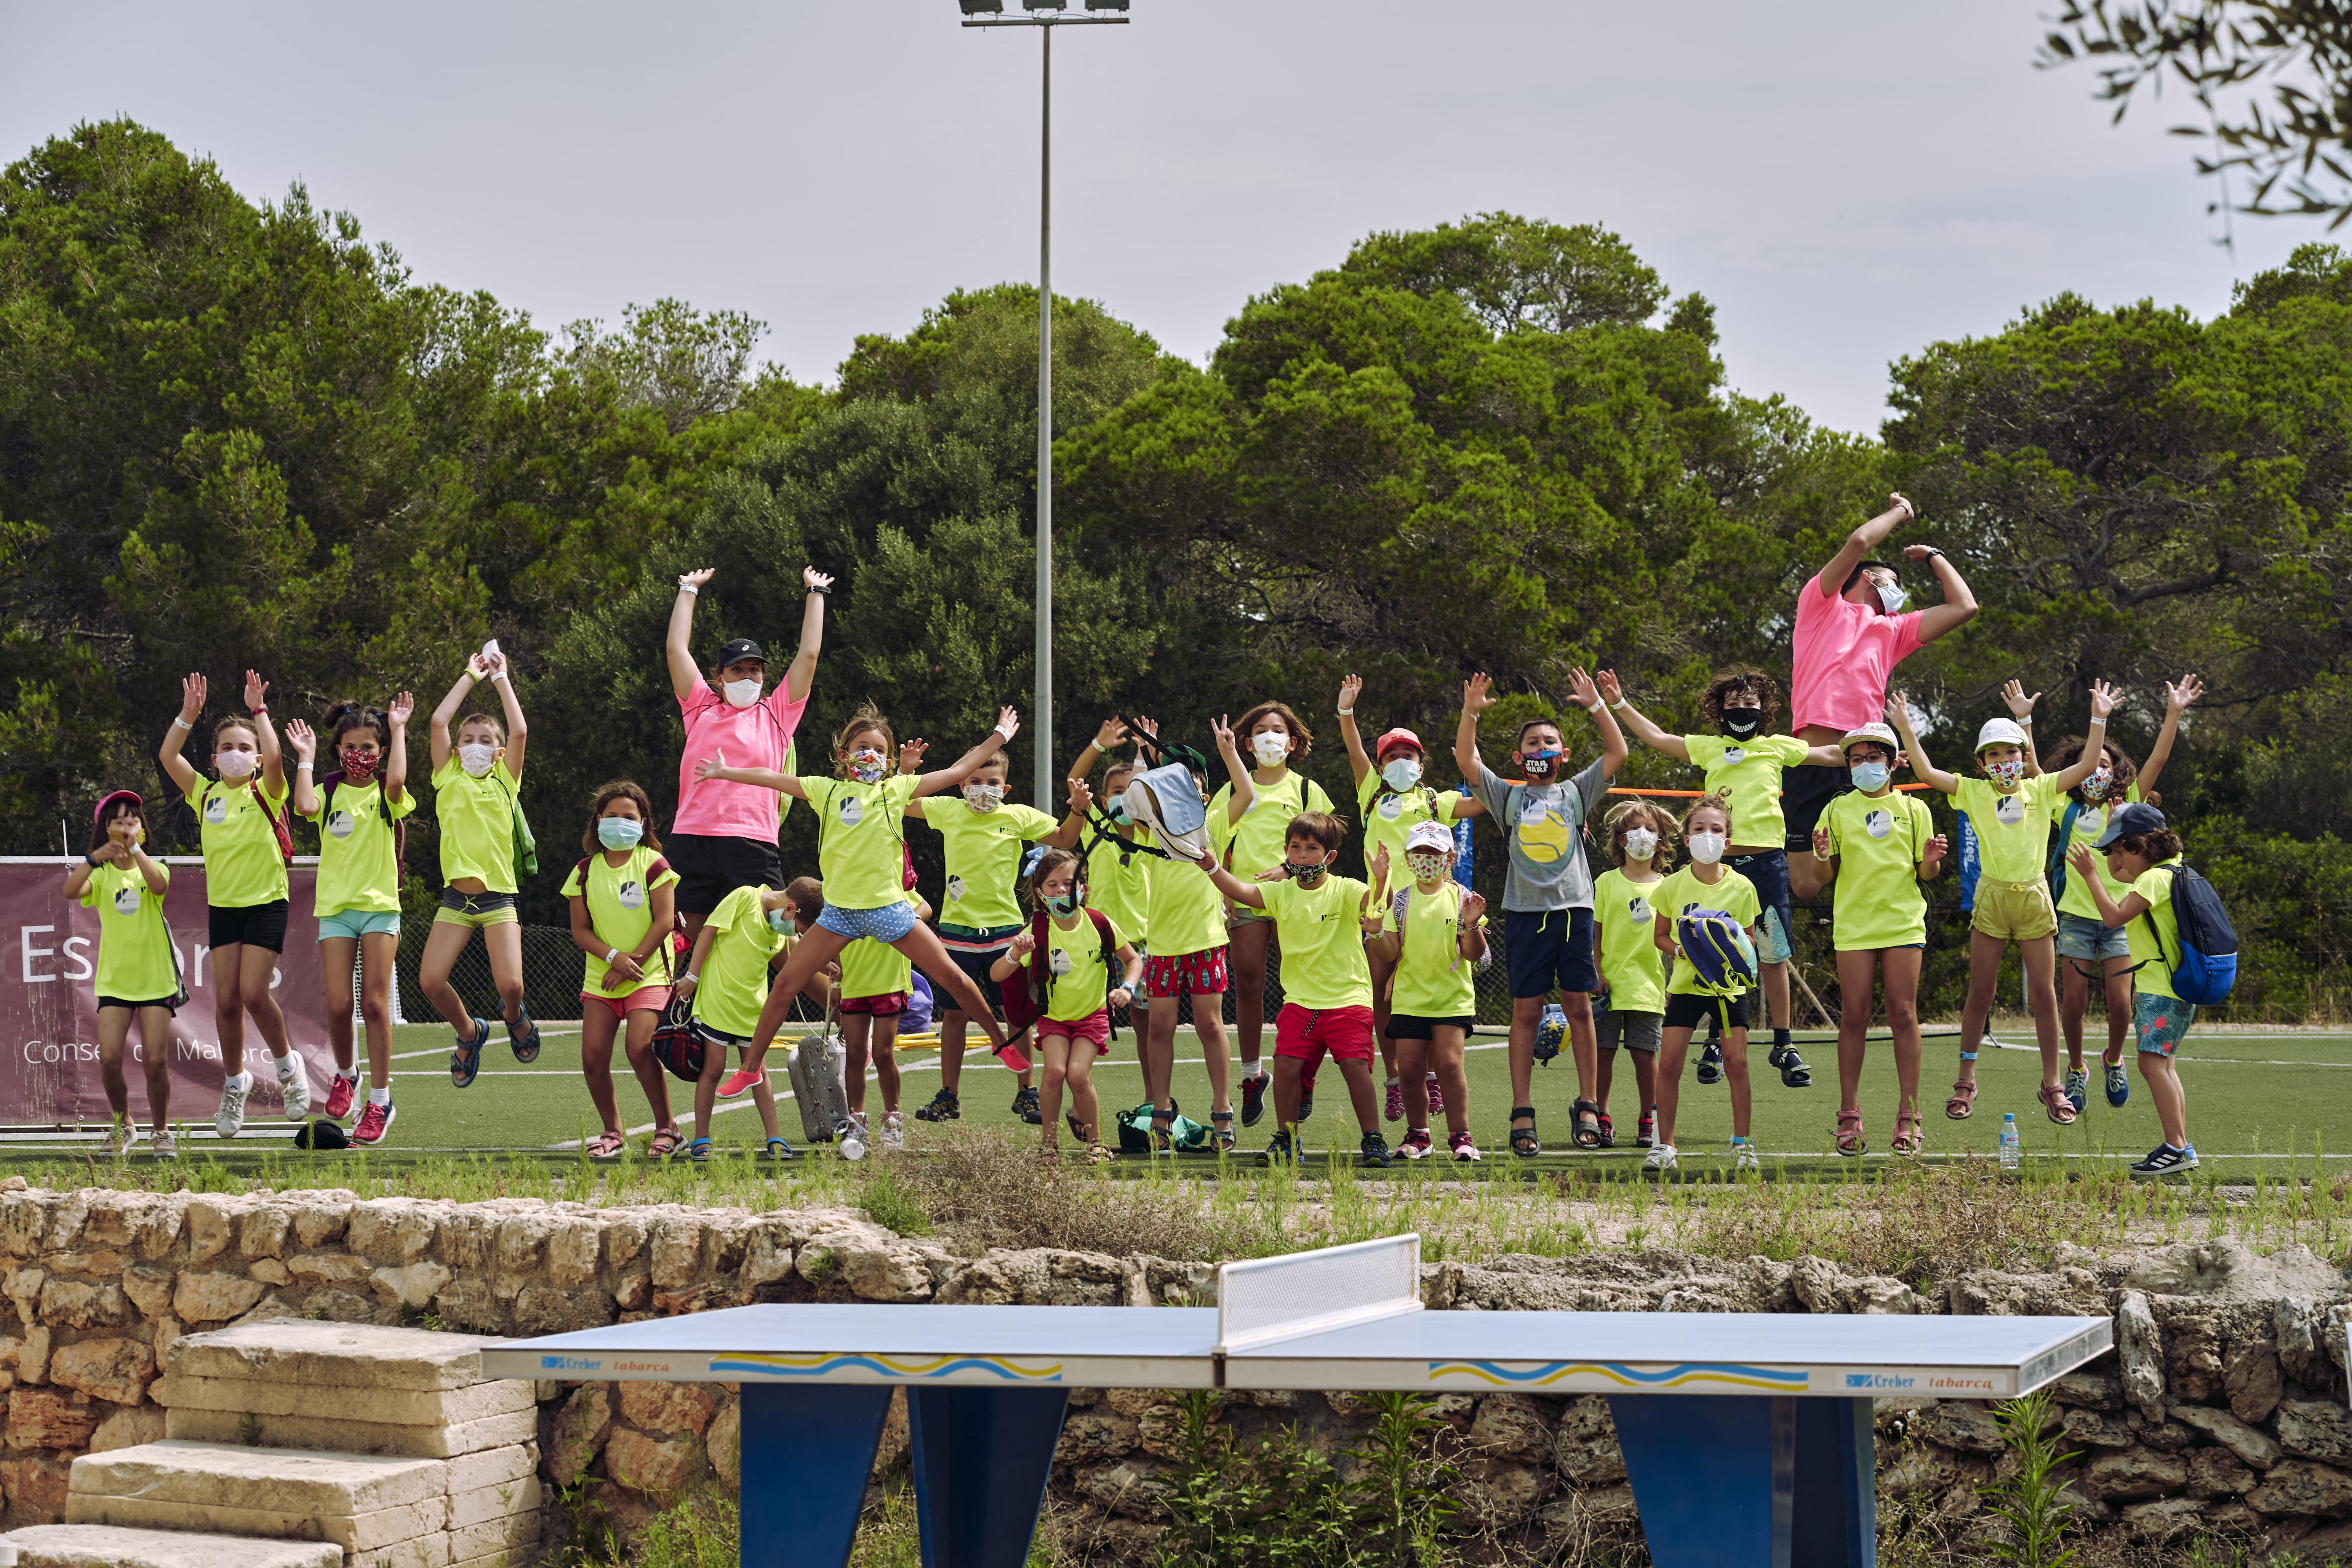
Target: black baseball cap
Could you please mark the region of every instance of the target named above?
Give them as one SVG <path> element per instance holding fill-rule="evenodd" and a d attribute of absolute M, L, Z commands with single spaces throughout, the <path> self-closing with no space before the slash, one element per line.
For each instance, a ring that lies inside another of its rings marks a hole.
<path fill-rule="evenodd" d="M 2105 830 L 2095 842 L 2093 847 L 2104 849 L 2113 845 L 2120 836 L 2163 831 L 2167 826 L 2166 819 L 2159 809 L 2145 803 L 2127 803 L 2116 809 Z"/>
<path fill-rule="evenodd" d="M 312 1150 L 341 1150 L 350 1147 L 350 1141 L 344 1130 L 334 1121 L 322 1118 L 307 1123 L 294 1134 L 294 1144 L 299 1148 Z"/>
<path fill-rule="evenodd" d="M 752 639 L 738 637 L 728 641 L 721 647 L 717 663 L 718 668 L 722 668 L 742 660 L 751 659 L 767 662 L 767 657 L 761 645 Z"/>

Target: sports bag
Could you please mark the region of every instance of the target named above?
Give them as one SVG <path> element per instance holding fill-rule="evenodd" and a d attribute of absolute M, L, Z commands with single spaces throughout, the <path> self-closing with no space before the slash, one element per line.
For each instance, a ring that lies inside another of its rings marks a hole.
<path fill-rule="evenodd" d="M 692 1026 L 691 999 L 676 995 L 674 989 L 672 998 L 660 1016 L 651 1047 L 655 1058 L 672 1076 L 688 1082 L 698 1081 L 703 1073 L 705 1045 Z"/>
<path fill-rule="evenodd" d="M 1189 765 L 1170 763 L 1132 778 L 1122 796 L 1130 818 L 1148 830 L 1176 857 L 1196 863 L 1208 851 L 1207 806 Z"/>
<path fill-rule="evenodd" d="M 2081 802 L 2070 799 L 2060 822 L 2056 837 L 2049 854 L 2046 870 L 2050 884 L 2053 907 L 2063 898 L 2069 868 L 2065 859 L 2072 847 L 2074 829 L 2083 809 Z"/>
<path fill-rule="evenodd" d="M 2175 992 L 2182 1000 L 2200 1006 L 2225 1001 L 2233 987 L 2238 966 L 2239 941 L 2215 889 L 2200 874 L 2183 864 L 2162 868 L 2171 873 L 2171 896 L 2180 948 L 2179 961 L 2164 960 Z M 2164 951 L 2162 936 L 2150 908 L 2141 912 L 2161 956 Z"/>
<path fill-rule="evenodd" d="M 1151 1102 L 1147 1101 L 1132 1110 L 1116 1115 L 1119 1150 L 1123 1152 L 1146 1153 L 1150 1152 L 1150 1132 L 1155 1109 Z M 1195 1151 L 1207 1147 L 1209 1128 L 1179 1113 L 1172 1118 L 1170 1131 L 1172 1148 L 1182 1151 Z"/>
<path fill-rule="evenodd" d="M 1725 996 L 1742 993 L 1755 985 L 1759 972 L 1756 949 L 1742 923 L 1727 911 L 1693 907 L 1675 920 L 1676 937 L 1682 954 L 1692 967 L 1694 982 L 1707 993 Z"/>
<path fill-rule="evenodd" d="M 511 816 L 512 857 L 516 879 L 519 883 L 525 878 L 538 875 L 540 868 L 535 838 L 520 802 L 519 784 L 508 773 L 502 763 L 493 767 L 493 778 L 508 797 Z"/>

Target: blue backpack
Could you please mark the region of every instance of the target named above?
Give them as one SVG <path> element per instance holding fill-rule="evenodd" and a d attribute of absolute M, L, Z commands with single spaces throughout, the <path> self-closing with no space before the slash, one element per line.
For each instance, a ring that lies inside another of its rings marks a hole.
<path fill-rule="evenodd" d="M 1691 907 L 1675 921 L 1676 940 L 1698 988 L 1717 999 L 1718 1013 L 1727 1030 L 1729 1026 L 1727 1001 L 1757 984 L 1759 970 L 1757 951 L 1742 924 L 1727 911 Z"/>
<path fill-rule="evenodd" d="M 2171 874 L 2171 903 L 2175 911 L 2180 949 L 2179 960 L 2162 959 L 2176 994 L 2185 1002 L 2202 1006 L 2224 1001 L 2233 988 L 2238 964 L 2239 941 L 2215 889 L 2197 872 L 2182 864 L 2162 868 Z M 2160 956 L 2165 952 L 2162 936 L 2151 909 L 2142 911 Z"/>

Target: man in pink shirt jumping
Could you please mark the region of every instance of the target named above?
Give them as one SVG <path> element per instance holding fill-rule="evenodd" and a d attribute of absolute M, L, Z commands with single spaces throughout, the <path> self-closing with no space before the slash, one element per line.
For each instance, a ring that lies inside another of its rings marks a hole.
<path fill-rule="evenodd" d="M 782 888 L 784 884 L 777 843 L 781 816 L 778 791 L 695 775 L 698 764 L 722 750 L 729 764 L 792 773 L 792 742 L 808 700 L 821 647 L 824 602 L 834 579 L 809 567 L 803 572 L 806 595 L 798 649 L 782 683 L 763 693 L 768 659 L 760 643 L 737 637 L 723 645 L 708 679 L 694 660 L 688 640 L 697 596 L 716 574 L 707 567 L 681 575 L 667 630 L 667 655 L 686 731 L 677 807 L 665 847 L 666 857 L 680 877 L 674 896 L 688 938 L 694 938 L 723 897 L 739 887 Z"/>
<path fill-rule="evenodd" d="M 1849 732 L 1883 720 L 1892 669 L 1911 653 L 1963 625 L 1979 612 L 1972 592 L 1940 548 L 1915 542 L 1904 552 L 1912 562 L 1930 562 L 1945 602 L 1924 610 L 1904 612 L 1907 596 L 1892 566 L 1870 557 L 1897 526 L 1916 518 L 1911 502 L 1895 493 L 1887 510 L 1855 528 L 1834 556 L 1801 591 L 1792 638 L 1791 729 L 1808 745 L 1839 745 Z M 1800 765 L 1785 772 L 1783 803 L 1791 889 L 1801 898 L 1820 891 L 1810 851 L 1813 829 L 1831 799 L 1853 787 L 1842 765 Z"/>

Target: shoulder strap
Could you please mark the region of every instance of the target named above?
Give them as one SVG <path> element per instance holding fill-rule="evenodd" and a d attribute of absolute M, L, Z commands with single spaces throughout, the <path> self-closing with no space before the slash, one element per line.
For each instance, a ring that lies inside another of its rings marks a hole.
<path fill-rule="evenodd" d="M 2158 953 L 2158 961 L 2168 974 L 2172 967 L 2170 960 L 2165 956 L 2160 928 L 2153 918 L 2153 904 L 2143 909 L 2141 918 L 2146 921 Z M 2162 868 L 2171 873 L 2169 896 L 2177 904 L 2179 874 L 2183 868 L 2178 865 Z"/>
<path fill-rule="evenodd" d="M 581 896 L 584 899 L 587 893 L 588 879 L 593 856 L 583 858 L 576 865 L 575 873 L 579 879 L 581 887 Z"/>

